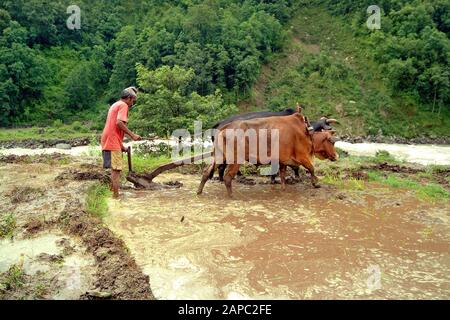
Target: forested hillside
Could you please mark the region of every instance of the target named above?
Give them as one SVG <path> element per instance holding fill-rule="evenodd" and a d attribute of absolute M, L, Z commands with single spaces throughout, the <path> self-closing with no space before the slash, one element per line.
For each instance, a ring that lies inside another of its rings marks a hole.
<path fill-rule="evenodd" d="M 293 106 L 297 101 L 304 103 L 310 116 L 334 115 L 342 120 L 342 131 L 351 134 L 374 134 L 410 136 L 436 134 L 447 135 L 450 123 L 449 52 L 450 4 L 444 0 L 381 0 L 378 4 L 382 9 L 381 30 L 370 31 L 366 26 L 368 1 L 334 0 L 295 1 L 187 0 L 160 1 L 156 0 L 81 0 L 76 2 L 81 10 L 81 30 L 69 30 L 66 25 L 69 15 L 66 11 L 71 2 L 64 0 L 0 0 L 0 126 L 49 125 L 53 123 L 80 121 L 89 123 L 92 129 L 101 129 L 109 102 L 114 101 L 122 88 L 135 84 L 145 90 L 134 113 L 136 129 L 144 133 L 155 132 L 162 135 L 179 126 L 190 126 L 193 119 L 202 118 L 208 125 L 229 113 L 257 109 L 282 109 Z"/>
<path fill-rule="evenodd" d="M 287 39 L 281 53 L 275 54 L 271 62 L 263 66 L 261 74 L 248 99 L 240 104 L 244 108 L 261 107 L 277 110 L 287 105 L 294 106 L 296 101 L 301 101 L 309 107 L 306 112 L 313 118 L 328 115 L 339 118 L 343 124 L 340 128 L 341 133 L 356 135 L 377 135 L 411 137 L 422 136 L 450 135 L 449 46 L 449 3 L 445 1 L 380 1 L 381 13 L 381 30 L 370 31 L 366 25 L 369 15 L 366 11 L 371 1 L 311 1 L 315 4 L 302 6 L 286 27 Z"/>

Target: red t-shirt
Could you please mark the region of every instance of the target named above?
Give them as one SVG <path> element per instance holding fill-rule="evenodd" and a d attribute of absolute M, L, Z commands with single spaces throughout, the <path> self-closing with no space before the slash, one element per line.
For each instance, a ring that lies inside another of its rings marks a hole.
<path fill-rule="evenodd" d="M 121 148 L 125 132 L 119 129 L 117 125 L 117 120 L 120 120 L 126 123 L 128 122 L 128 105 L 122 101 L 118 101 L 111 106 L 109 110 L 105 126 L 102 135 L 101 140 L 101 144 L 102 150 L 117 151 L 121 151 Z"/>

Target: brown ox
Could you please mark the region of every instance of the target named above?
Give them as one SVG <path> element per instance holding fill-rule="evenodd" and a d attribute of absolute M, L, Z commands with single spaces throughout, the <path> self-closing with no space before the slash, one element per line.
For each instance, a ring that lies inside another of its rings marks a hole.
<path fill-rule="evenodd" d="M 257 134 L 256 150 L 249 148 L 249 140 L 248 136 L 227 136 L 227 131 L 235 131 L 241 129 L 245 134 L 248 130 L 252 129 L 258 133 L 263 129 L 267 130 L 267 156 L 272 157 L 272 142 L 270 132 L 274 129 L 278 130 L 279 134 L 279 152 L 273 156 L 279 163 L 281 182 L 283 191 L 285 188 L 286 166 L 304 166 L 310 173 L 313 186 L 318 187 L 318 179 L 314 173 L 313 158 L 315 151 L 312 143 L 321 145 L 318 151 L 319 158 L 328 158 L 335 161 L 338 157 L 334 149 L 331 132 L 318 133 L 312 138 L 308 132 L 304 117 L 298 113 L 289 116 L 261 118 L 249 120 L 235 121 L 222 127 L 215 140 L 214 145 L 214 158 L 211 164 L 207 168 L 204 173 L 197 193 L 201 194 L 206 182 L 214 170 L 217 163 L 227 163 L 228 169 L 224 179 L 228 194 L 231 198 L 232 194 L 231 181 L 239 170 L 240 165 L 237 153 L 238 149 L 245 150 L 244 155 L 246 161 L 254 162 L 256 160 L 258 164 L 262 164 L 259 153 L 260 138 Z M 234 161 L 224 160 L 227 153 L 227 146 L 233 146 L 232 152 Z"/>

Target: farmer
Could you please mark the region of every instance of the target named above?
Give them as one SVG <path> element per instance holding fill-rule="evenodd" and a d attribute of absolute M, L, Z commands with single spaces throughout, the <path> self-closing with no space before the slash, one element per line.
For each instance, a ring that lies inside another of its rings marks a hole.
<path fill-rule="evenodd" d="M 130 87 L 122 91 L 121 99 L 115 103 L 110 107 L 101 139 L 102 154 L 103 160 L 103 168 L 111 168 L 111 188 L 115 199 L 119 199 L 119 193 L 120 175 L 123 168 L 122 152 L 126 152 L 127 150 L 123 144 L 123 140 L 125 133 L 132 139 L 135 141 L 142 139 L 139 135 L 135 134 L 127 128 L 128 116 L 128 111 L 132 108 L 136 101 L 137 97 L 137 89 L 133 87 Z"/>

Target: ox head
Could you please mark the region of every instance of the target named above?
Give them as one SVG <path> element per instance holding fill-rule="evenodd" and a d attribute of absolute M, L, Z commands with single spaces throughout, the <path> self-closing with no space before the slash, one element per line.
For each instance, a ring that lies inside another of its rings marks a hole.
<path fill-rule="evenodd" d="M 334 130 L 326 130 L 328 131 L 316 132 L 313 134 L 313 138 L 314 150 L 315 156 L 322 160 L 327 159 L 333 161 L 337 161 L 339 157 L 338 153 L 337 153 L 334 145 L 336 141 L 335 136 L 334 138 L 335 132 Z"/>
<path fill-rule="evenodd" d="M 339 122 L 335 119 L 330 119 L 326 117 L 321 117 L 317 122 L 313 123 L 314 130 L 317 132 L 319 132 L 325 130 L 330 130 L 334 129 L 330 126 L 333 124 Z"/>

